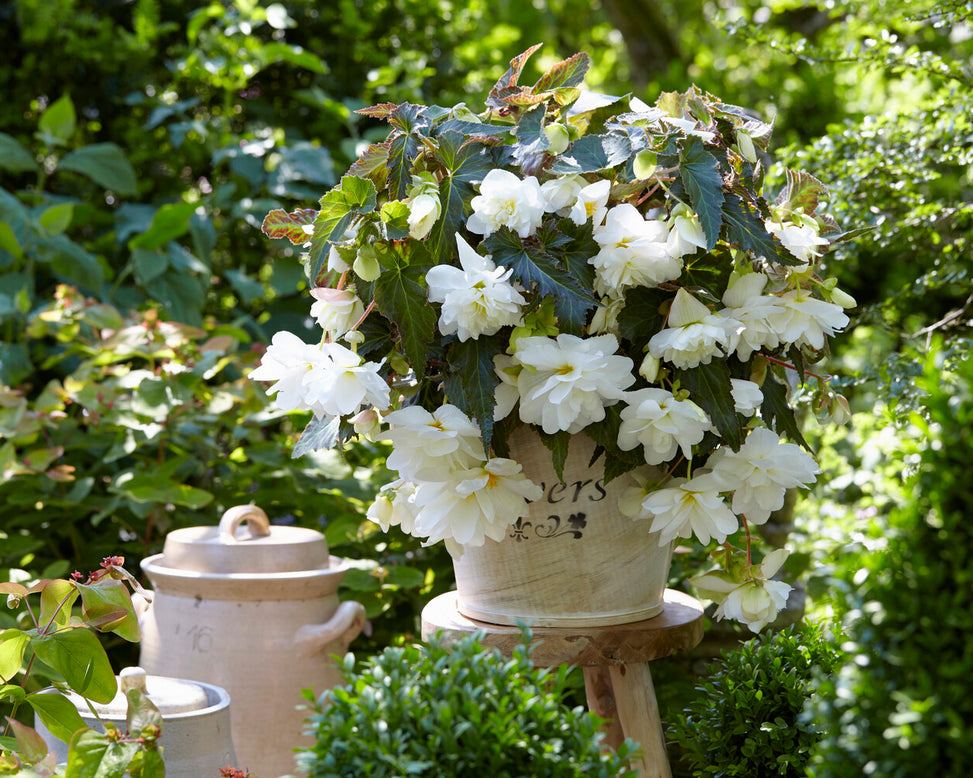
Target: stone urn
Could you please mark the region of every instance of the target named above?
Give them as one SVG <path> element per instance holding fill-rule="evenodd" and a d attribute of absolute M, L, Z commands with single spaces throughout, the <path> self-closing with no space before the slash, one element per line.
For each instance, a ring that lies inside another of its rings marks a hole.
<path fill-rule="evenodd" d="M 162 553 L 144 559 L 141 566 L 155 590 L 141 608 L 142 639 L 140 664 L 151 673 L 203 681 L 226 688 L 232 700 L 232 731 L 238 766 L 264 778 L 272 778 L 294 772 L 293 749 L 311 744 L 303 735 L 302 690 L 310 688 L 316 695 L 343 682 L 335 657 L 344 655 L 365 623 L 365 608 L 358 602 L 338 602 L 337 587 L 347 568 L 340 559 L 330 555 L 325 536 L 312 529 L 271 525 L 262 509 L 248 505 L 228 509 L 218 527 L 193 527 L 173 531 L 167 536 Z"/>

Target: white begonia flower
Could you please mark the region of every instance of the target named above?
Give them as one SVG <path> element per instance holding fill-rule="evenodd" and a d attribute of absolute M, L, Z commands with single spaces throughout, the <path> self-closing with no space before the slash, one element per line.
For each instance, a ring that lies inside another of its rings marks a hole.
<path fill-rule="evenodd" d="M 441 204 L 438 196 L 430 194 L 421 194 L 412 198 L 409 204 L 410 210 L 408 218 L 410 236 L 420 240 L 426 237 L 441 215 Z"/>
<path fill-rule="evenodd" d="M 643 509 L 653 517 L 650 531 L 659 533 L 659 545 L 663 546 L 679 537 L 688 538 L 695 536 L 704 545 L 709 543 L 711 538 L 722 544 L 727 536 L 738 529 L 738 519 L 726 504 L 721 494 L 721 485 L 706 472 L 687 480 L 679 477 L 670 482 L 668 486 L 649 493 L 642 502 Z"/>
<path fill-rule="evenodd" d="M 399 526 L 405 533 L 414 534 L 415 520 L 418 513 L 418 508 L 415 504 L 414 499 L 416 484 L 402 479 L 398 479 L 383 486 L 365 514 L 368 519 L 380 525 L 386 533 L 391 526 Z"/>
<path fill-rule="evenodd" d="M 841 330 L 849 323 L 849 319 L 840 306 L 814 297 L 807 291 L 799 287 L 776 297 L 782 309 L 770 318 L 770 322 L 781 342 L 793 344 L 799 347 L 805 345 L 817 350 L 823 349 L 826 337 L 830 337 Z"/>
<path fill-rule="evenodd" d="M 688 254 L 694 253 L 699 248 L 706 249 L 707 245 L 706 236 L 697 214 L 687 204 L 679 203 L 673 209 L 667 221 L 669 229 L 667 240 L 667 251 L 672 258 L 679 259 Z"/>
<path fill-rule="evenodd" d="M 562 334 L 555 338 L 533 336 L 519 339 L 513 359 L 524 367 L 516 378 L 520 397 L 519 416 L 524 423 L 539 424 L 548 435 L 563 430 L 575 433 L 592 423 L 602 421 L 605 416 L 604 408 L 617 402 L 624 397 L 624 390 L 634 382 L 633 362 L 627 357 L 616 354 L 619 342 L 614 335 L 602 335 L 585 339 L 569 334 Z"/>
<path fill-rule="evenodd" d="M 324 331 L 329 333 L 334 337 L 339 337 L 356 325 L 364 313 L 364 305 L 351 289 L 340 290 L 322 287 L 310 289 L 311 296 L 316 300 L 312 305 L 310 313 Z"/>
<path fill-rule="evenodd" d="M 393 443 L 393 450 L 387 460 L 387 466 L 399 472 L 404 478 L 415 481 L 440 480 L 449 472 L 467 469 L 483 461 L 484 451 L 479 428 L 456 406 L 445 404 L 432 413 L 419 406 L 411 406 L 388 414 L 384 420 L 391 426 L 385 437 Z"/>
<path fill-rule="evenodd" d="M 528 501 L 540 499 L 543 491 L 523 474 L 521 465 L 511 459 L 494 458 L 465 470 L 452 472 L 446 481 L 423 481 L 417 485 L 414 500 L 419 509 L 415 523 L 415 534 L 428 538 L 428 543 L 451 539 L 462 545 L 481 546 L 487 537 L 498 542 L 503 540 L 510 525 L 529 514 Z"/>
<path fill-rule="evenodd" d="M 332 243 L 329 251 L 327 265 L 329 271 L 341 273 L 347 272 L 351 270 L 351 266 L 340 254 L 335 244 L 343 246 L 350 246 L 356 239 L 361 223 L 360 221 L 355 221 L 350 224 L 340 237 L 338 241 Z"/>
<path fill-rule="evenodd" d="M 382 419 L 380 414 L 373 408 L 369 408 L 361 411 L 353 417 L 348 420 L 353 426 L 357 435 L 367 440 L 374 442 L 381 440 L 381 429 Z"/>
<path fill-rule="evenodd" d="M 590 218 L 594 227 L 601 226 L 607 212 L 607 206 L 611 185 L 607 179 L 601 179 L 596 182 L 585 187 L 578 193 L 578 197 L 569 214 L 572 221 L 579 226 L 585 224 Z"/>
<path fill-rule="evenodd" d="M 326 343 L 319 346 L 310 345 L 291 333 L 283 331 L 275 334 L 259 366 L 249 374 L 252 380 L 276 381 L 268 390 L 268 394 L 277 392 L 276 405 L 285 410 L 303 409 L 312 411 L 317 419 L 340 416 L 355 413 L 365 404 L 370 404 L 381 410 L 388 407 L 390 396 L 389 387 L 377 372 L 381 365 L 377 363 L 364 363 L 358 355 L 337 343 Z"/>
<path fill-rule="evenodd" d="M 558 214 L 560 216 L 567 216 L 577 201 L 580 192 L 587 185 L 587 181 L 581 176 L 577 174 L 570 174 L 557 177 L 542 184 L 541 189 L 545 204 L 545 211 Z"/>
<path fill-rule="evenodd" d="M 813 259 L 822 255 L 821 249 L 828 247 L 830 242 L 825 238 L 820 237 L 820 226 L 816 220 L 799 212 L 795 212 L 791 215 L 795 220 L 775 218 L 765 220 L 764 225 L 767 231 L 779 238 L 781 242 L 789 252 L 803 263 L 810 263 Z"/>
<path fill-rule="evenodd" d="M 733 491 L 731 506 L 735 513 L 745 516 L 750 523 L 759 525 L 766 522 L 772 512 L 783 508 L 786 489 L 811 486 L 820 470 L 813 458 L 797 445 L 781 441 L 777 434 L 767 428 L 758 428 L 751 431 L 737 452 L 722 446 L 707 461 L 715 479 L 721 483 L 724 491 Z"/>
<path fill-rule="evenodd" d="M 477 338 L 481 335 L 493 335 L 504 326 L 520 324 L 522 317 L 521 312 L 526 300 L 509 281 L 512 271 L 502 267 L 497 268 L 489 257 L 481 257 L 457 232 L 456 240 L 461 269 L 450 265 L 438 265 L 427 271 L 428 299 L 442 304 L 438 330 L 444 335 L 456 334 L 460 341 Z"/>
<path fill-rule="evenodd" d="M 747 380 L 731 378 L 731 393 L 734 403 L 735 410 L 745 416 L 750 417 L 759 409 L 763 401 L 763 396 L 760 386 L 754 382 Z"/>
<path fill-rule="evenodd" d="M 752 566 L 746 571 L 750 578 L 742 583 L 727 579 L 719 574 L 708 574 L 691 580 L 702 595 L 719 603 L 714 615 L 719 619 L 729 618 L 745 624 L 755 633 L 774 620 L 781 609 L 785 608 L 791 587 L 787 582 L 771 580 L 786 560 L 788 553 L 785 549 L 776 549 L 765 557 L 762 563 Z"/>
<path fill-rule="evenodd" d="M 517 388 L 517 376 L 522 368 L 514 362 L 513 358 L 505 354 L 501 354 L 494 357 L 494 369 L 496 374 L 500 379 L 500 383 L 496 386 L 494 394 L 494 420 L 498 421 L 507 417 L 514 408 L 519 400 L 519 392 Z"/>
<path fill-rule="evenodd" d="M 722 356 L 730 341 L 742 327 L 738 322 L 712 314 L 707 307 L 684 289 L 680 288 L 671 306 L 668 321 L 669 327 L 653 335 L 648 344 L 651 355 L 666 360 L 679 368 L 686 369 L 709 363 L 714 356 Z"/>
<path fill-rule="evenodd" d="M 657 380 L 660 368 L 660 360 L 652 355 L 651 353 L 647 353 L 643 359 L 638 371 L 641 376 L 649 383 L 653 383 Z"/>
<path fill-rule="evenodd" d="M 598 254 L 587 261 L 596 268 L 595 290 L 603 295 L 619 296 L 627 289 L 637 286 L 653 287 L 663 282 L 678 278 L 682 271 L 682 261 L 670 256 L 666 247 L 667 227 L 662 220 L 646 220 L 632 204 L 623 203 L 607 211 L 604 226 L 595 228 L 594 239 L 601 247 Z"/>
<path fill-rule="evenodd" d="M 523 180 L 513 173 L 500 169 L 492 169 L 484 178 L 480 185 L 480 194 L 470 200 L 473 211 L 467 222 L 467 228 L 471 231 L 488 237 L 504 226 L 515 232 L 522 238 L 532 235 L 541 224 L 545 210 L 545 203 L 539 183 L 533 175 Z"/>
<path fill-rule="evenodd" d="M 735 351 L 740 361 L 747 361 L 753 353 L 766 347 L 772 349 L 780 345 L 780 339 L 772 322 L 785 311 L 777 297 L 762 293 L 769 279 L 765 274 L 753 272 L 740 275 L 732 274 L 727 289 L 722 298 L 725 308 L 719 311 L 718 315 L 741 325 L 729 339 L 728 350 Z"/>
<path fill-rule="evenodd" d="M 617 440 L 620 449 L 627 452 L 642 444 L 646 463 L 653 466 L 673 460 L 680 448 L 687 460 L 693 457 L 692 447 L 701 441 L 705 433 L 712 428 L 710 420 L 701 408 L 690 400 L 677 400 L 669 390 L 658 388 L 645 388 L 626 394 L 625 400 L 626 405 L 620 413 L 621 420 Z"/>
<path fill-rule="evenodd" d="M 624 298 L 609 295 L 602 298 L 599 306 L 595 310 L 588 328 L 589 333 L 593 335 L 604 334 L 614 334 L 617 338 L 620 334 L 618 319 L 621 311 L 624 307 Z"/>

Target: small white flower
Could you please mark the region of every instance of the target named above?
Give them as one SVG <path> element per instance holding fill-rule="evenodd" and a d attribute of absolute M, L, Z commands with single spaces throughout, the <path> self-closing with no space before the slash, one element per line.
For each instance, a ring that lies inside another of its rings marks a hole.
<path fill-rule="evenodd" d="M 760 386 L 754 382 L 741 379 L 735 379 L 731 378 L 731 394 L 734 401 L 735 410 L 747 417 L 753 416 L 757 409 L 759 409 L 763 401 L 763 397 Z"/>
<path fill-rule="evenodd" d="M 361 222 L 353 222 L 343 233 L 337 241 L 333 242 L 329 250 L 327 266 L 329 271 L 342 273 L 350 271 L 351 267 L 340 254 L 335 245 L 345 246 L 349 246 L 356 240 Z"/>
<path fill-rule="evenodd" d="M 326 357 L 317 346 L 308 344 L 288 330 L 275 333 L 261 360 L 260 365 L 248 374 L 251 380 L 275 381 L 267 390 L 268 395 L 276 393 L 275 404 L 283 410 L 309 409 L 305 399 L 306 394 L 305 381 L 308 375 L 323 369 Z"/>
<path fill-rule="evenodd" d="M 596 182 L 585 187 L 579 192 L 577 200 L 570 212 L 570 218 L 577 225 L 583 225 L 590 219 L 595 227 L 600 226 L 605 218 L 611 183 L 604 178 Z"/>
<path fill-rule="evenodd" d="M 420 194 L 410 200 L 410 211 L 408 219 L 411 237 L 421 240 L 427 236 L 441 215 L 441 205 L 439 197 L 431 194 Z"/>
<path fill-rule="evenodd" d="M 778 237 L 789 252 L 805 264 L 822 255 L 821 249 L 829 246 L 829 241 L 825 238 L 820 237 L 820 227 L 816 220 L 800 213 L 795 212 L 792 216 L 797 217 L 796 221 L 778 218 L 765 220 L 765 227 L 770 233 Z"/>
<path fill-rule="evenodd" d="M 323 287 L 310 289 L 311 296 L 316 300 L 312 305 L 310 312 L 324 331 L 329 333 L 334 337 L 339 337 L 351 329 L 361 318 L 364 312 L 364 306 L 360 299 L 349 289 L 340 290 Z"/>
<path fill-rule="evenodd" d="M 493 169 L 484 178 L 480 186 L 480 194 L 470 200 L 473 211 L 467 222 L 467 227 L 470 231 L 487 236 L 492 234 L 504 226 L 515 232 L 522 238 L 532 235 L 540 225 L 545 211 L 545 203 L 538 180 L 532 176 L 522 180 L 513 173 L 500 169 Z"/>
<path fill-rule="evenodd" d="M 624 307 L 624 298 L 609 295 L 602 298 L 599 306 L 595 310 L 588 328 L 589 333 L 593 335 L 604 334 L 612 334 L 616 336 L 620 336 L 618 320 L 620 312 Z"/>
<path fill-rule="evenodd" d="M 674 479 L 668 486 L 649 493 L 642 502 L 643 509 L 654 517 L 650 528 L 650 532 L 660 532 L 659 545 L 664 545 L 679 537 L 689 538 L 695 536 L 704 545 L 709 543 L 711 538 L 722 544 L 728 535 L 736 531 L 739 522 L 720 494 L 720 486 L 707 472 L 688 480 L 682 478 Z"/>
<path fill-rule="evenodd" d="M 624 397 L 624 390 L 634 382 L 633 363 L 628 357 L 617 355 L 618 341 L 613 335 L 602 335 L 585 339 L 563 333 L 555 339 L 535 336 L 518 339 L 514 359 L 524 367 L 516 378 L 520 397 L 519 416 L 524 423 L 539 424 L 548 435 L 563 430 L 578 432 L 589 424 L 603 420 L 605 416 L 604 408 L 617 402 Z"/>
<path fill-rule="evenodd" d="M 638 371 L 641 376 L 649 383 L 654 383 L 658 377 L 660 366 L 660 360 L 652 355 L 651 353 L 647 353 L 643 359 Z"/>
<path fill-rule="evenodd" d="M 443 303 L 438 327 L 443 335 L 457 334 L 460 341 L 477 338 L 481 335 L 493 335 L 504 326 L 520 324 L 522 307 L 526 304 L 526 300 L 509 281 L 512 271 L 494 265 L 490 258 L 480 256 L 457 232 L 456 241 L 462 269 L 447 265 L 439 265 L 432 268 L 426 274 L 429 301 Z"/>
<path fill-rule="evenodd" d="M 519 393 L 517 387 L 517 377 L 521 368 L 511 357 L 505 354 L 501 354 L 494 357 L 494 367 L 496 375 L 500 378 L 500 383 L 496 386 L 494 394 L 494 420 L 498 421 L 507 417 L 514 408 L 519 400 Z"/>
<path fill-rule="evenodd" d="M 778 334 L 772 323 L 785 312 L 777 296 L 762 294 L 769 279 L 765 274 L 753 272 L 742 275 L 732 274 L 727 289 L 722 298 L 725 308 L 719 311 L 718 315 L 739 325 L 734 328 L 728 344 L 728 351 L 735 351 L 740 361 L 747 361 L 753 353 L 764 348 L 774 349 L 781 343 Z"/>
<path fill-rule="evenodd" d="M 648 346 L 652 355 L 665 360 L 682 369 L 690 368 L 709 363 L 714 356 L 722 356 L 735 332 L 740 329 L 740 325 L 728 319 L 711 314 L 708 308 L 689 294 L 684 288 L 680 288 L 671 306 L 668 321 L 669 327 L 655 334 L 650 340 Z"/>
<path fill-rule="evenodd" d="M 618 296 L 626 290 L 635 286 L 653 287 L 663 282 L 678 278 L 682 271 L 682 262 L 670 256 L 666 247 L 668 229 L 662 220 L 646 220 L 633 205 L 625 203 L 614 207 L 607 212 L 604 226 L 595 228 L 594 237 L 601 247 L 598 254 L 588 260 L 596 269 L 595 289 L 600 293 Z"/>
<path fill-rule="evenodd" d="M 816 350 L 824 348 L 826 338 L 840 331 L 849 323 L 849 319 L 840 306 L 813 297 L 805 290 L 799 287 L 777 297 L 781 310 L 769 320 L 782 343 L 791 343 L 798 346 L 806 345 Z"/>
<path fill-rule="evenodd" d="M 419 508 L 415 505 L 414 498 L 416 485 L 401 478 L 382 487 L 375 499 L 368 509 L 366 515 L 368 519 L 380 525 L 386 533 L 391 526 L 399 526 L 404 532 L 414 535 L 415 521 Z"/>
<path fill-rule="evenodd" d="M 528 501 L 540 499 L 542 490 L 523 474 L 521 465 L 510 459 L 494 458 L 468 469 L 451 473 L 446 481 L 426 481 L 418 484 L 414 499 L 419 509 L 415 525 L 415 534 L 426 537 L 429 543 L 451 539 L 461 545 L 480 546 L 489 538 L 499 542 L 504 539 L 508 527 L 529 513 Z"/>
<path fill-rule="evenodd" d="M 708 574 L 691 580 L 702 595 L 719 603 L 714 615 L 719 619 L 729 618 L 745 624 L 755 633 L 774 620 L 781 609 L 785 607 L 792 587 L 783 581 L 771 580 L 786 560 L 788 553 L 785 549 L 777 549 L 766 556 L 761 564 L 752 566 L 745 571 L 749 578 L 742 582 L 731 580 L 724 574 Z"/>
<path fill-rule="evenodd" d="M 692 253 L 701 248 L 705 249 L 707 245 L 706 236 L 698 216 L 688 205 L 680 203 L 673 208 L 667 221 L 669 228 L 667 240 L 667 248 L 669 255 L 676 259 Z"/>
<path fill-rule="evenodd" d="M 566 216 L 577 201 L 581 190 L 587 185 L 587 181 L 581 176 L 576 174 L 568 174 L 548 181 L 541 185 L 541 191 L 544 198 L 546 212 L 556 213 L 561 216 Z"/>
<path fill-rule="evenodd" d="M 627 394 L 625 398 L 626 406 L 620 414 L 622 420 L 617 439 L 620 450 L 629 451 L 642 444 L 646 463 L 650 465 L 655 465 L 672 460 L 680 448 L 687 459 L 692 459 L 692 446 L 700 442 L 705 434 L 711 427 L 711 422 L 701 408 L 689 400 L 678 401 L 669 390 L 658 388 L 645 388 Z"/>
<path fill-rule="evenodd" d="M 737 452 L 722 446 L 707 460 L 714 477 L 721 483 L 725 491 L 733 491 L 731 507 L 736 514 L 743 515 L 753 524 L 764 524 L 769 518 L 771 513 L 782 508 L 786 489 L 812 485 L 820 471 L 814 459 L 797 445 L 781 441 L 777 434 L 767 428 L 758 428 L 751 431 Z"/>
<path fill-rule="evenodd" d="M 391 426 L 385 437 L 393 443 L 393 450 L 386 461 L 388 467 L 399 472 L 405 478 L 416 481 L 429 480 L 441 480 L 448 472 L 466 469 L 483 460 L 484 452 L 479 428 L 456 406 L 445 404 L 432 413 L 419 406 L 411 406 L 388 414 L 385 419 Z"/>

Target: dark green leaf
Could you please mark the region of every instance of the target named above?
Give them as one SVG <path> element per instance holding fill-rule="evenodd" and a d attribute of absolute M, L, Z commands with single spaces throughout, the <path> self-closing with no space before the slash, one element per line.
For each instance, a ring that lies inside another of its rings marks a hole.
<path fill-rule="evenodd" d="M 788 388 L 774 379 L 772 372 L 768 371 L 761 388 L 763 399 L 760 410 L 761 416 L 767 425 L 780 435 L 783 434 L 809 451 L 811 451 L 800 430 L 792 407 L 788 402 Z"/>
<path fill-rule="evenodd" d="M 425 581 L 425 571 L 404 565 L 390 565 L 386 567 L 386 583 L 403 588 L 410 589 L 417 589 L 423 586 Z"/>
<path fill-rule="evenodd" d="M 398 200 L 406 197 L 411 180 L 411 172 L 413 160 L 418 152 L 418 143 L 413 135 L 398 135 L 391 142 L 387 164 L 389 189 L 390 195 Z"/>
<path fill-rule="evenodd" d="M 127 159 L 122 149 L 114 143 L 100 143 L 82 147 L 70 153 L 60 160 L 57 167 L 58 170 L 67 170 L 82 174 L 101 186 L 123 196 L 133 196 L 137 194 L 137 181 L 134 169 Z"/>
<path fill-rule="evenodd" d="M 314 231 L 305 268 L 308 279 L 315 284 L 327 257 L 327 253 L 331 242 L 339 240 L 356 215 L 367 213 L 375 209 L 377 200 L 377 192 L 374 184 L 369 180 L 349 175 L 345 175 L 338 186 L 327 193 L 320 199 L 320 210 L 314 222 Z"/>
<path fill-rule="evenodd" d="M 516 131 L 517 142 L 514 147 L 515 158 L 521 161 L 530 156 L 548 149 L 550 145 L 549 141 L 544 131 L 544 120 L 546 113 L 546 106 L 542 104 L 534 107 L 524 113 L 517 126 Z"/>
<path fill-rule="evenodd" d="M 37 716 L 47 729 L 56 737 L 65 743 L 69 743 L 76 732 L 86 726 L 74 704 L 66 697 L 58 692 L 31 693 L 25 698 Z"/>
<path fill-rule="evenodd" d="M 385 225 L 386 236 L 387 240 L 399 240 L 408 236 L 410 231 L 408 220 L 410 213 L 409 205 L 399 200 L 393 200 L 383 204 L 380 215 L 382 221 Z"/>
<path fill-rule="evenodd" d="M 623 338 L 631 342 L 634 353 L 641 353 L 650 339 L 664 327 L 665 313 L 660 310 L 664 303 L 671 301 L 673 295 L 654 288 L 637 287 L 631 290 L 625 296 L 625 304 L 619 315 L 619 330 Z"/>
<path fill-rule="evenodd" d="M 5 133 L 0 133 L 0 168 L 16 173 L 25 172 L 37 172 L 39 168 L 32 155 L 13 137 Z"/>
<path fill-rule="evenodd" d="M 479 425 L 485 451 L 489 451 L 493 433 L 495 400 L 494 392 L 499 380 L 494 368 L 494 357 L 504 351 L 506 340 L 497 336 L 482 336 L 476 339 L 454 342 L 447 347 L 446 354 L 447 373 L 444 377 L 447 401 L 458 407 Z"/>
<path fill-rule="evenodd" d="M 454 132 L 468 137 L 505 135 L 511 133 L 514 129 L 514 125 L 499 125 L 456 119 L 448 119 L 437 128 L 436 134 L 441 136 L 447 133 Z"/>
<path fill-rule="evenodd" d="M 406 102 L 396 106 L 394 110 L 390 112 L 388 120 L 391 125 L 402 133 L 407 135 L 415 133 L 416 130 L 428 124 L 423 115 L 424 108 L 420 106 Z"/>
<path fill-rule="evenodd" d="M 707 239 L 707 250 L 712 250 L 718 241 L 722 223 L 722 209 L 724 198 L 721 176 L 716 158 L 708 152 L 703 142 L 694 136 L 689 136 L 683 142 L 680 157 L 680 176 L 691 205 L 697 214 Z"/>
<path fill-rule="evenodd" d="M 104 650 L 96 636 L 86 628 L 73 628 L 35 637 L 31 644 L 38 658 L 60 673 L 71 688 L 80 694 L 98 703 L 108 703 L 113 699 L 117 689 L 116 678 Z"/>
<path fill-rule="evenodd" d="M 635 451 L 624 452 L 619 449 L 617 443 L 618 433 L 621 423 L 621 404 L 615 404 L 605 408 L 605 418 L 602 422 L 588 426 L 584 431 L 603 451 L 603 458 L 606 483 L 632 470 L 645 464 L 644 459 Z"/>
<path fill-rule="evenodd" d="M 779 240 L 768 232 L 764 226 L 764 222 L 754 207 L 740 199 L 736 194 L 727 193 L 723 206 L 723 217 L 727 227 L 727 236 L 730 241 L 737 244 L 743 249 L 774 262 L 787 265 L 797 265 L 801 262 L 785 250 Z"/>
<path fill-rule="evenodd" d="M 121 494 L 138 503 L 170 503 L 196 509 L 203 507 L 213 501 L 213 494 L 207 491 L 171 480 L 161 479 L 156 476 L 144 475 L 135 477 L 110 490 Z"/>
<path fill-rule="evenodd" d="M 439 182 L 439 193 L 442 211 L 440 218 L 433 227 L 427 239 L 427 245 L 436 263 L 449 264 L 456 256 L 455 234 L 462 229 L 472 210 L 469 204 L 475 192 L 471 182 L 481 180 L 492 168 L 489 157 L 483 153 L 484 145 L 477 142 L 464 143 L 463 137 L 457 133 L 446 133 L 441 138 L 437 158 L 450 173 Z"/>
<path fill-rule="evenodd" d="M 533 91 L 537 93 L 565 87 L 575 87 L 581 84 L 590 66 L 590 59 L 586 53 L 580 52 L 556 64 L 542 76 L 534 86 Z"/>
<path fill-rule="evenodd" d="M 434 263 L 422 243 L 412 240 L 393 245 L 376 243 L 375 248 L 383 267 L 391 267 L 382 272 L 374 285 L 374 301 L 382 314 L 393 322 L 397 328 L 403 351 L 412 368 L 419 375 L 424 375 L 428 348 L 435 335 L 436 313 L 427 300 L 425 274 Z"/>
<path fill-rule="evenodd" d="M 165 273 L 169 266 L 168 257 L 164 253 L 154 250 L 135 248 L 131 254 L 132 266 L 139 284 L 145 286 Z"/>
<path fill-rule="evenodd" d="M 63 278 L 85 289 L 96 291 L 104 281 L 104 269 L 97 257 L 82 246 L 62 234 L 47 237 L 37 248 L 39 259 L 50 263 L 52 270 Z"/>
<path fill-rule="evenodd" d="M 566 459 L 571 438 L 571 434 L 564 430 L 559 431 L 553 434 L 548 434 L 538 429 L 539 435 L 546 448 L 551 452 L 553 467 L 558 478 L 563 484 L 563 470 Z"/>
<path fill-rule="evenodd" d="M 337 443 L 340 424 L 340 417 L 330 418 L 326 416 L 320 419 L 313 419 L 308 423 L 294 447 L 291 454 L 292 458 L 298 458 L 311 451 L 322 449 L 333 449 Z"/>
<path fill-rule="evenodd" d="M 493 169 L 494 165 L 485 152 L 487 147 L 479 141 L 468 140 L 458 133 L 451 132 L 442 134 L 436 155 L 437 159 L 446 169 L 452 178 L 467 183 L 474 183 L 480 181 Z"/>
<path fill-rule="evenodd" d="M 595 135 L 586 135 L 573 142 L 567 151 L 559 156 L 552 166 L 551 171 L 556 174 L 583 173 L 596 172 L 609 167 L 608 155 L 601 136 Z"/>
<path fill-rule="evenodd" d="M 597 306 L 597 301 L 577 279 L 536 241 L 530 241 L 526 246 L 519 237 L 506 228 L 502 229 L 485 239 L 484 243 L 491 253 L 495 264 L 512 269 L 514 278 L 528 288 L 536 286 L 539 296 L 552 298 L 561 331 L 574 333 L 584 326 L 588 311 Z"/>
<path fill-rule="evenodd" d="M 743 429 L 731 392 L 731 378 L 727 364 L 723 361 L 715 360 L 707 364 L 684 370 L 677 369 L 673 372 L 681 387 L 689 391 L 691 400 L 701 407 L 707 414 L 717 429 L 724 442 L 734 450 L 738 450 L 744 439 Z"/>

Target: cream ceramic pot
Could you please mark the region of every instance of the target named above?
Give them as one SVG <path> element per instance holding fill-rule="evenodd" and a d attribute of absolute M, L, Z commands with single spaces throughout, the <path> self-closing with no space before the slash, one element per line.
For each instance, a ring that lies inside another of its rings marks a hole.
<path fill-rule="evenodd" d="M 175 530 L 168 535 L 161 554 L 144 559 L 141 566 L 155 589 L 140 616 L 142 635 L 140 664 L 151 673 L 204 681 L 224 687 L 230 694 L 233 739 L 239 766 L 262 778 L 269 778 L 295 772 L 293 749 L 311 743 L 302 735 L 304 714 L 297 710 L 303 689 L 312 688 L 316 695 L 343 682 L 333 655 L 343 655 L 364 626 L 365 610 L 359 602 L 338 603 L 337 587 L 347 568 L 340 559 L 330 556 L 324 535 L 311 529 L 270 525 L 265 512 L 254 506 L 239 506 L 226 511 L 218 527 L 197 527 Z"/>
<path fill-rule="evenodd" d="M 220 768 L 237 762 L 231 738 L 230 698 L 225 689 L 209 684 L 149 675 L 141 668 L 127 668 L 119 674 L 119 692 L 111 702 L 105 705 L 93 704 L 101 720 L 112 723 L 122 731 L 126 729 L 127 702 L 126 691 L 135 688 L 145 693 L 160 711 L 163 720 L 160 740 L 167 778 L 197 778 L 217 775 Z M 60 763 L 67 763 L 68 746 L 56 737 L 37 719 L 36 728 Z M 103 726 L 91 713 L 86 702 L 81 696 L 71 692 L 67 697 L 77 708 L 86 725 L 103 732 Z"/>

